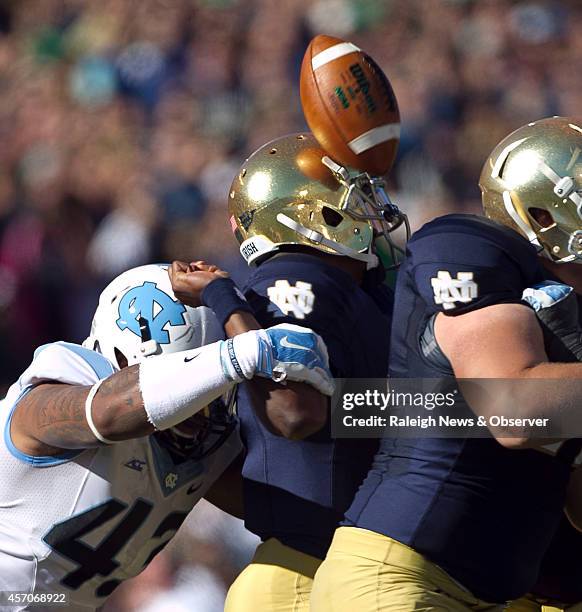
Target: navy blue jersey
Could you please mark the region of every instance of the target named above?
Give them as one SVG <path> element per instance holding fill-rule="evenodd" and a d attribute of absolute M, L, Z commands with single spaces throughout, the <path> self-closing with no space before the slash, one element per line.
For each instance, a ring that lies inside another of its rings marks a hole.
<path fill-rule="evenodd" d="M 537 584 L 532 588 L 532 593 L 537 596 L 554 600 L 570 605 L 582 602 L 582 561 L 581 557 L 582 545 L 582 533 L 574 528 L 564 515 L 550 547 L 544 556 Z"/>
<path fill-rule="evenodd" d="M 271 434 L 262 424 L 253 411 L 247 387 L 243 384 L 239 388 L 237 403 L 243 441 L 247 448 L 243 472 L 246 527 L 264 540 L 273 536 L 294 549 L 324 559 L 336 528 L 368 470 L 378 446 L 377 440 L 331 440 L 329 426 L 304 441 L 293 441 Z M 313 255 L 301 254 L 280 254 L 264 262 L 252 273 L 244 292 L 262 326 L 289 322 L 309 327 L 321 335 L 327 345 L 332 373 L 337 377 L 387 377 L 390 319 L 385 313 L 391 309 L 387 301 L 379 308 L 375 300 L 387 298 L 380 288 L 368 292 L 359 287 L 348 274 Z"/>
<path fill-rule="evenodd" d="M 544 554 L 561 519 L 569 468 L 568 462 L 534 450 L 508 450 L 493 439 L 426 439 L 383 439 L 369 474 L 346 515 L 346 523 L 384 534 L 412 547 L 442 568 L 479 598 L 493 602 L 502 602 L 520 597 L 534 586 Z M 423 354 L 420 340 L 430 320 L 438 312 L 455 315 L 494 304 L 520 302 L 523 289 L 543 279 L 544 273 L 534 248 L 518 234 L 486 219 L 469 215 L 448 215 L 427 224 L 409 240 L 406 260 L 400 270 L 396 290 L 390 357 L 391 376 L 407 378 L 435 378 L 454 375 L 444 355 L 438 360 Z"/>
<path fill-rule="evenodd" d="M 582 602 L 582 557 L 580 553 L 582 549 L 582 533 L 573 527 L 564 514 L 559 527 L 543 560 L 537 584 L 532 589 L 532 593 L 539 597 L 551 599 L 570 605 Z M 573 453 L 571 457 L 579 453 L 582 441 L 578 440 L 573 440 L 562 446 L 562 450 Z M 578 295 L 578 301 L 580 321 L 582 326 L 582 296 Z M 558 278 L 548 275 L 551 280 L 559 280 Z"/>

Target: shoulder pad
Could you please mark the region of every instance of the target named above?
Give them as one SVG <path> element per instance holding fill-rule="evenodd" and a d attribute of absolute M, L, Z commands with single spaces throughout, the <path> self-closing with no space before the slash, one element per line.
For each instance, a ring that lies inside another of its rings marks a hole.
<path fill-rule="evenodd" d="M 325 279 L 347 280 L 351 282 L 351 277 L 345 272 L 327 262 L 320 257 L 306 253 L 296 253 L 281 253 L 274 256 L 259 264 L 248 281 L 253 283 L 253 279 L 257 279 L 278 278 L 282 276 L 289 278 L 293 278 L 299 276 L 303 277 L 308 276 L 312 280 L 318 280 L 325 283 Z"/>
<path fill-rule="evenodd" d="M 295 319 L 299 319 L 301 323 L 316 329 L 318 324 L 326 324 L 319 319 L 323 318 L 327 320 L 346 313 L 350 308 L 352 293 L 359 288 L 347 273 L 312 255 L 296 253 L 286 253 L 274 257 L 261 264 L 247 282 L 245 289 L 245 295 L 263 325 L 271 325 L 277 322 L 291 322 Z"/>
<path fill-rule="evenodd" d="M 104 357 L 96 352 L 75 344 L 64 342 L 56 342 L 39 347 L 35 352 L 33 361 L 21 376 L 19 380 L 21 387 L 37 384 L 44 381 L 53 381 L 67 384 L 86 385 L 94 385 L 98 380 L 108 377 L 118 369 Z"/>
<path fill-rule="evenodd" d="M 447 215 L 425 225 L 411 239 L 407 248 L 407 259 L 403 267 L 412 279 L 413 286 L 431 309 L 451 315 L 455 315 L 499 303 L 519 303 L 524 288 L 540 281 L 543 277 L 543 271 L 535 249 L 517 233 L 487 219 L 471 215 Z"/>
<path fill-rule="evenodd" d="M 413 234 L 407 246 L 412 244 L 429 236 L 440 237 L 440 240 L 452 239 L 456 236 L 462 235 L 468 237 L 472 237 L 477 241 L 484 241 L 495 244 L 502 250 L 516 258 L 529 258 L 533 255 L 537 255 L 536 249 L 528 241 L 515 231 L 507 227 L 482 216 L 467 214 L 450 214 L 438 217 L 428 222 Z"/>

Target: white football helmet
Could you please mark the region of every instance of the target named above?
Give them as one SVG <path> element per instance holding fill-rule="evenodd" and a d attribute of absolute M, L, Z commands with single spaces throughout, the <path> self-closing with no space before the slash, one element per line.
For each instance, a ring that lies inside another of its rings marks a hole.
<path fill-rule="evenodd" d="M 204 306 L 193 308 L 178 301 L 173 292 L 167 270 L 169 266 L 165 264 L 153 264 L 132 268 L 117 277 L 102 291 L 92 324 L 90 335 L 83 343 L 84 347 L 101 353 L 115 364 L 121 366 L 119 353 L 126 359 L 129 366 L 136 364 L 146 357 L 197 348 L 224 338 L 223 330 L 213 312 Z"/>

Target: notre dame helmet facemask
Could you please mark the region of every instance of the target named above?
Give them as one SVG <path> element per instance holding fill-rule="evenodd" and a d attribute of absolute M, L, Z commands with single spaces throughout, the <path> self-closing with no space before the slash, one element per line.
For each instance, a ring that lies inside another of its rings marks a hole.
<path fill-rule="evenodd" d="M 368 269 L 378 265 L 378 259 L 373 250 L 374 239 L 379 235 L 386 235 L 408 220 L 391 202 L 385 190 L 383 179 L 342 167 L 331 160 L 310 133 L 288 135 L 269 142 L 259 149 L 246 160 L 233 181 L 229 196 L 229 212 L 232 228 L 239 243 L 241 254 L 249 264 L 258 262 L 261 258 L 286 246 L 303 245 L 331 254 L 345 256 L 366 262 Z"/>
<path fill-rule="evenodd" d="M 570 118 L 554 117 L 540 120 L 519 128 L 498 144 L 484 165 L 480 179 L 484 211 L 486 216 L 518 231 L 553 261 L 561 263 L 573 261 L 582 262 L 582 121 Z"/>

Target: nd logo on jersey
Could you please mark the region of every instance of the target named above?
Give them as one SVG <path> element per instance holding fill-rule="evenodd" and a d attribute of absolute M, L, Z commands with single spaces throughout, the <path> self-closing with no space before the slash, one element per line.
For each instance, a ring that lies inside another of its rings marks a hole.
<path fill-rule="evenodd" d="M 302 319 L 313 311 L 315 297 L 310 283 L 299 281 L 293 286 L 286 280 L 278 280 L 273 287 L 269 287 L 267 291 L 269 299 L 273 303 L 286 315 L 292 313 L 295 318 Z"/>
<path fill-rule="evenodd" d="M 144 282 L 143 285 L 130 289 L 120 300 L 118 309 L 119 317 L 116 322 L 117 326 L 122 330 L 129 328 L 135 335 L 140 336 L 139 324 L 137 320 L 140 315 L 148 321 L 152 339 L 161 344 L 166 344 L 170 342 L 169 332 L 164 329 L 167 325 L 181 325 L 185 323 L 184 314 L 186 310 L 185 306 L 175 301 L 166 293 L 160 289 L 152 282 Z"/>
<path fill-rule="evenodd" d="M 437 276 L 431 279 L 431 283 L 434 293 L 435 304 L 442 305 L 445 310 L 455 309 L 456 302 L 469 303 L 478 296 L 478 286 L 473 279 L 473 272 L 459 272 L 456 278 L 451 277 L 451 274 L 447 271 L 438 271 Z"/>

